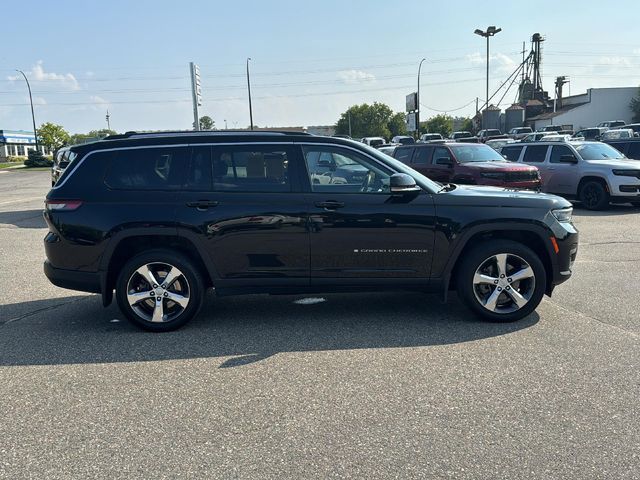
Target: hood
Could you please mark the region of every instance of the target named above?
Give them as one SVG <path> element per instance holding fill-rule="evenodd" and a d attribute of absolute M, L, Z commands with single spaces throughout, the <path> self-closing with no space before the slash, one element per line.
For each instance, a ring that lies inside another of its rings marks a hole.
<path fill-rule="evenodd" d="M 572 206 L 570 202 L 563 198 L 555 195 L 532 191 L 488 186 L 462 185 L 458 185 L 454 190 L 447 192 L 443 192 L 436 195 L 436 202 L 441 205 L 452 205 L 481 207 L 486 206 L 495 207 L 538 208 L 547 210 L 563 208 Z"/>
<path fill-rule="evenodd" d="M 640 160 L 626 159 L 604 159 L 600 160 L 584 160 L 588 165 L 596 166 L 626 169 L 640 169 Z"/>
<path fill-rule="evenodd" d="M 507 171 L 527 171 L 536 170 L 537 168 L 529 165 L 506 161 L 488 161 L 486 162 L 472 162 L 460 163 L 461 166 L 474 170 Z"/>

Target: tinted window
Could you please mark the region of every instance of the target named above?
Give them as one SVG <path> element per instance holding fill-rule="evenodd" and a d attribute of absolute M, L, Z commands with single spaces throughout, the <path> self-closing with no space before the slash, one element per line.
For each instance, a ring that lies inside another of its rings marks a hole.
<path fill-rule="evenodd" d="M 208 191 L 212 190 L 212 180 L 213 182 L 211 155 L 211 147 L 195 147 L 192 152 L 191 160 L 189 169 L 187 173 L 187 178 L 185 184 L 185 189 L 195 191 Z"/>
<path fill-rule="evenodd" d="M 414 148 L 410 147 L 397 147 L 394 152 L 394 158 L 406 164 L 409 164 L 411 159 Z"/>
<path fill-rule="evenodd" d="M 628 151 L 627 153 L 627 157 L 638 160 L 640 159 L 640 142 L 631 142 L 629 145 Z"/>
<path fill-rule="evenodd" d="M 317 192 L 340 193 L 389 193 L 389 179 L 391 171 L 364 156 L 350 150 L 328 146 L 304 146 L 303 150 L 312 191 Z"/>
<path fill-rule="evenodd" d="M 178 188 L 181 181 L 180 173 L 186 162 L 189 150 L 185 148 L 172 148 L 163 147 L 159 148 L 150 148 L 119 150 L 107 154 L 110 160 L 105 182 L 111 189 L 144 190 L 162 190 Z"/>
<path fill-rule="evenodd" d="M 439 158 L 446 158 L 451 159 L 451 155 L 448 149 L 443 147 L 438 147 L 434 150 L 432 163 L 435 164 Z"/>
<path fill-rule="evenodd" d="M 544 162 L 548 146 L 544 145 L 535 145 L 533 146 L 527 146 L 525 152 L 523 160 L 524 163 L 539 163 Z"/>
<path fill-rule="evenodd" d="M 560 159 L 562 155 L 570 155 L 575 158 L 574 152 L 568 147 L 563 145 L 553 145 L 552 148 L 550 158 L 550 163 L 561 163 Z"/>
<path fill-rule="evenodd" d="M 213 147 L 212 155 L 213 191 L 243 192 L 286 192 L 291 191 L 290 176 L 289 168 L 290 150 L 286 147 L 279 146 L 258 145 L 243 147 Z"/>
<path fill-rule="evenodd" d="M 501 151 L 501 152 L 508 160 L 516 162 L 518 159 L 522 150 L 523 146 L 515 146 L 513 147 L 503 147 Z"/>
<path fill-rule="evenodd" d="M 413 160 L 413 164 L 428 164 L 431 160 L 431 156 L 434 149 L 433 147 L 421 147 L 416 149 L 417 150 Z"/>

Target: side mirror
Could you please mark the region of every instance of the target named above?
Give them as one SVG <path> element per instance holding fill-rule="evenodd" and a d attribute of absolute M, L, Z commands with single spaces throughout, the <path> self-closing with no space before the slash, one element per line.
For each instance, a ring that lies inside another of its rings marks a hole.
<path fill-rule="evenodd" d="M 436 159 L 436 164 L 441 165 L 453 166 L 453 162 L 451 158 L 447 157 L 440 157 Z"/>
<path fill-rule="evenodd" d="M 560 156 L 560 162 L 563 163 L 577 164 L 578 162 L 577 158 L 574 155 L 570 154 L 565 154 Z"/>
<path fill-rule="evenodd" d="M 421 191 L 420 187 L 416 185 L 414 178 L 407 174 L 403 173 L 396 173 L 390 176 L 390 192 L 393 194 L 400 194 L 417 193 Z"/>

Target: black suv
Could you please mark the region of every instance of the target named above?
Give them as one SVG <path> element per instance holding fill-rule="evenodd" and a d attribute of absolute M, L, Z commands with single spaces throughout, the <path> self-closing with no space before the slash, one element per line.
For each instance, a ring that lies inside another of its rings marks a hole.
<path fill-rule="evenodd" d="M 570 276 L 579 238 L 571 222 L 571 204 L 558 196 L 496 188 L 438 184 L 392 158 L 364 144 L 348 140 L 295 133 L 185 132 L 149 134 L 130 133 L 70 148 L 77 155 L 47 196 L 44 214 L 50 230 L 44 240 L 46 254 L 45 273 L 54 284 L 65 288 L 101 293 L 104 306 L 112 301 L 114 289 L 120 309 L 131 321 L 148 330 L 165 331 L 179 327 L 198 314 L 206 288 L 213 288 L 217 295 L 257 293 L 282 294 L 393 289 L 441 292 L 444 299 L 451 288 L 480 316 L 493 321 L 514 321 L 534 311 L 542 298 Z"/>

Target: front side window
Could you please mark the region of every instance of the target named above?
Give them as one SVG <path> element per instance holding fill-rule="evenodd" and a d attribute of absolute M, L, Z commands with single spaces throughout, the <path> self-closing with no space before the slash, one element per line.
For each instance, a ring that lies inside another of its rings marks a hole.
<path fill-rule="evenodd" d="M 325 146 L 304 146 L 303 151 L 311 186 L 313 192 L 348 193 L 388 193 L 391 171 L 379 165 L 372 160 L 355 152 L 337 147 Z"/>
<path fill-rule="evenodd" d="M 524 163 L 540 163 L 544 162 L 546 155 L 548 147 L 547 145 L 534 145 L 530 146 L 527 146 L 525 152 L 523 160 Z"/>
<path fill-rule="evenodd" d="M 212 162 L 213 190 L 224 192 L 291 192 L 290 160 L 291 156 L 290 148 L 278 145 L 257 145 L 242 147 L 213 147 L 212 152 Z"/>
<path fill-rule="evenodd" d="M 561 163 L 561 157 L 564 155 L 569 155 L 575 157 L 572 150 L 568 147 L 563 145 L 554 145 L 552 148 L 550 158 L 550 163 Z"/>
<path fill-rule="evenodd" d="M 162 147 L 160 148 L 147 148 L 119 150 L 108 153 L 109 161 L 108 170 L 104 181 L 111 189 L 136 190 L 170 190 L 178 188 L 181 180 L 180 173 L 188 158 L 188 148 Z"/>

